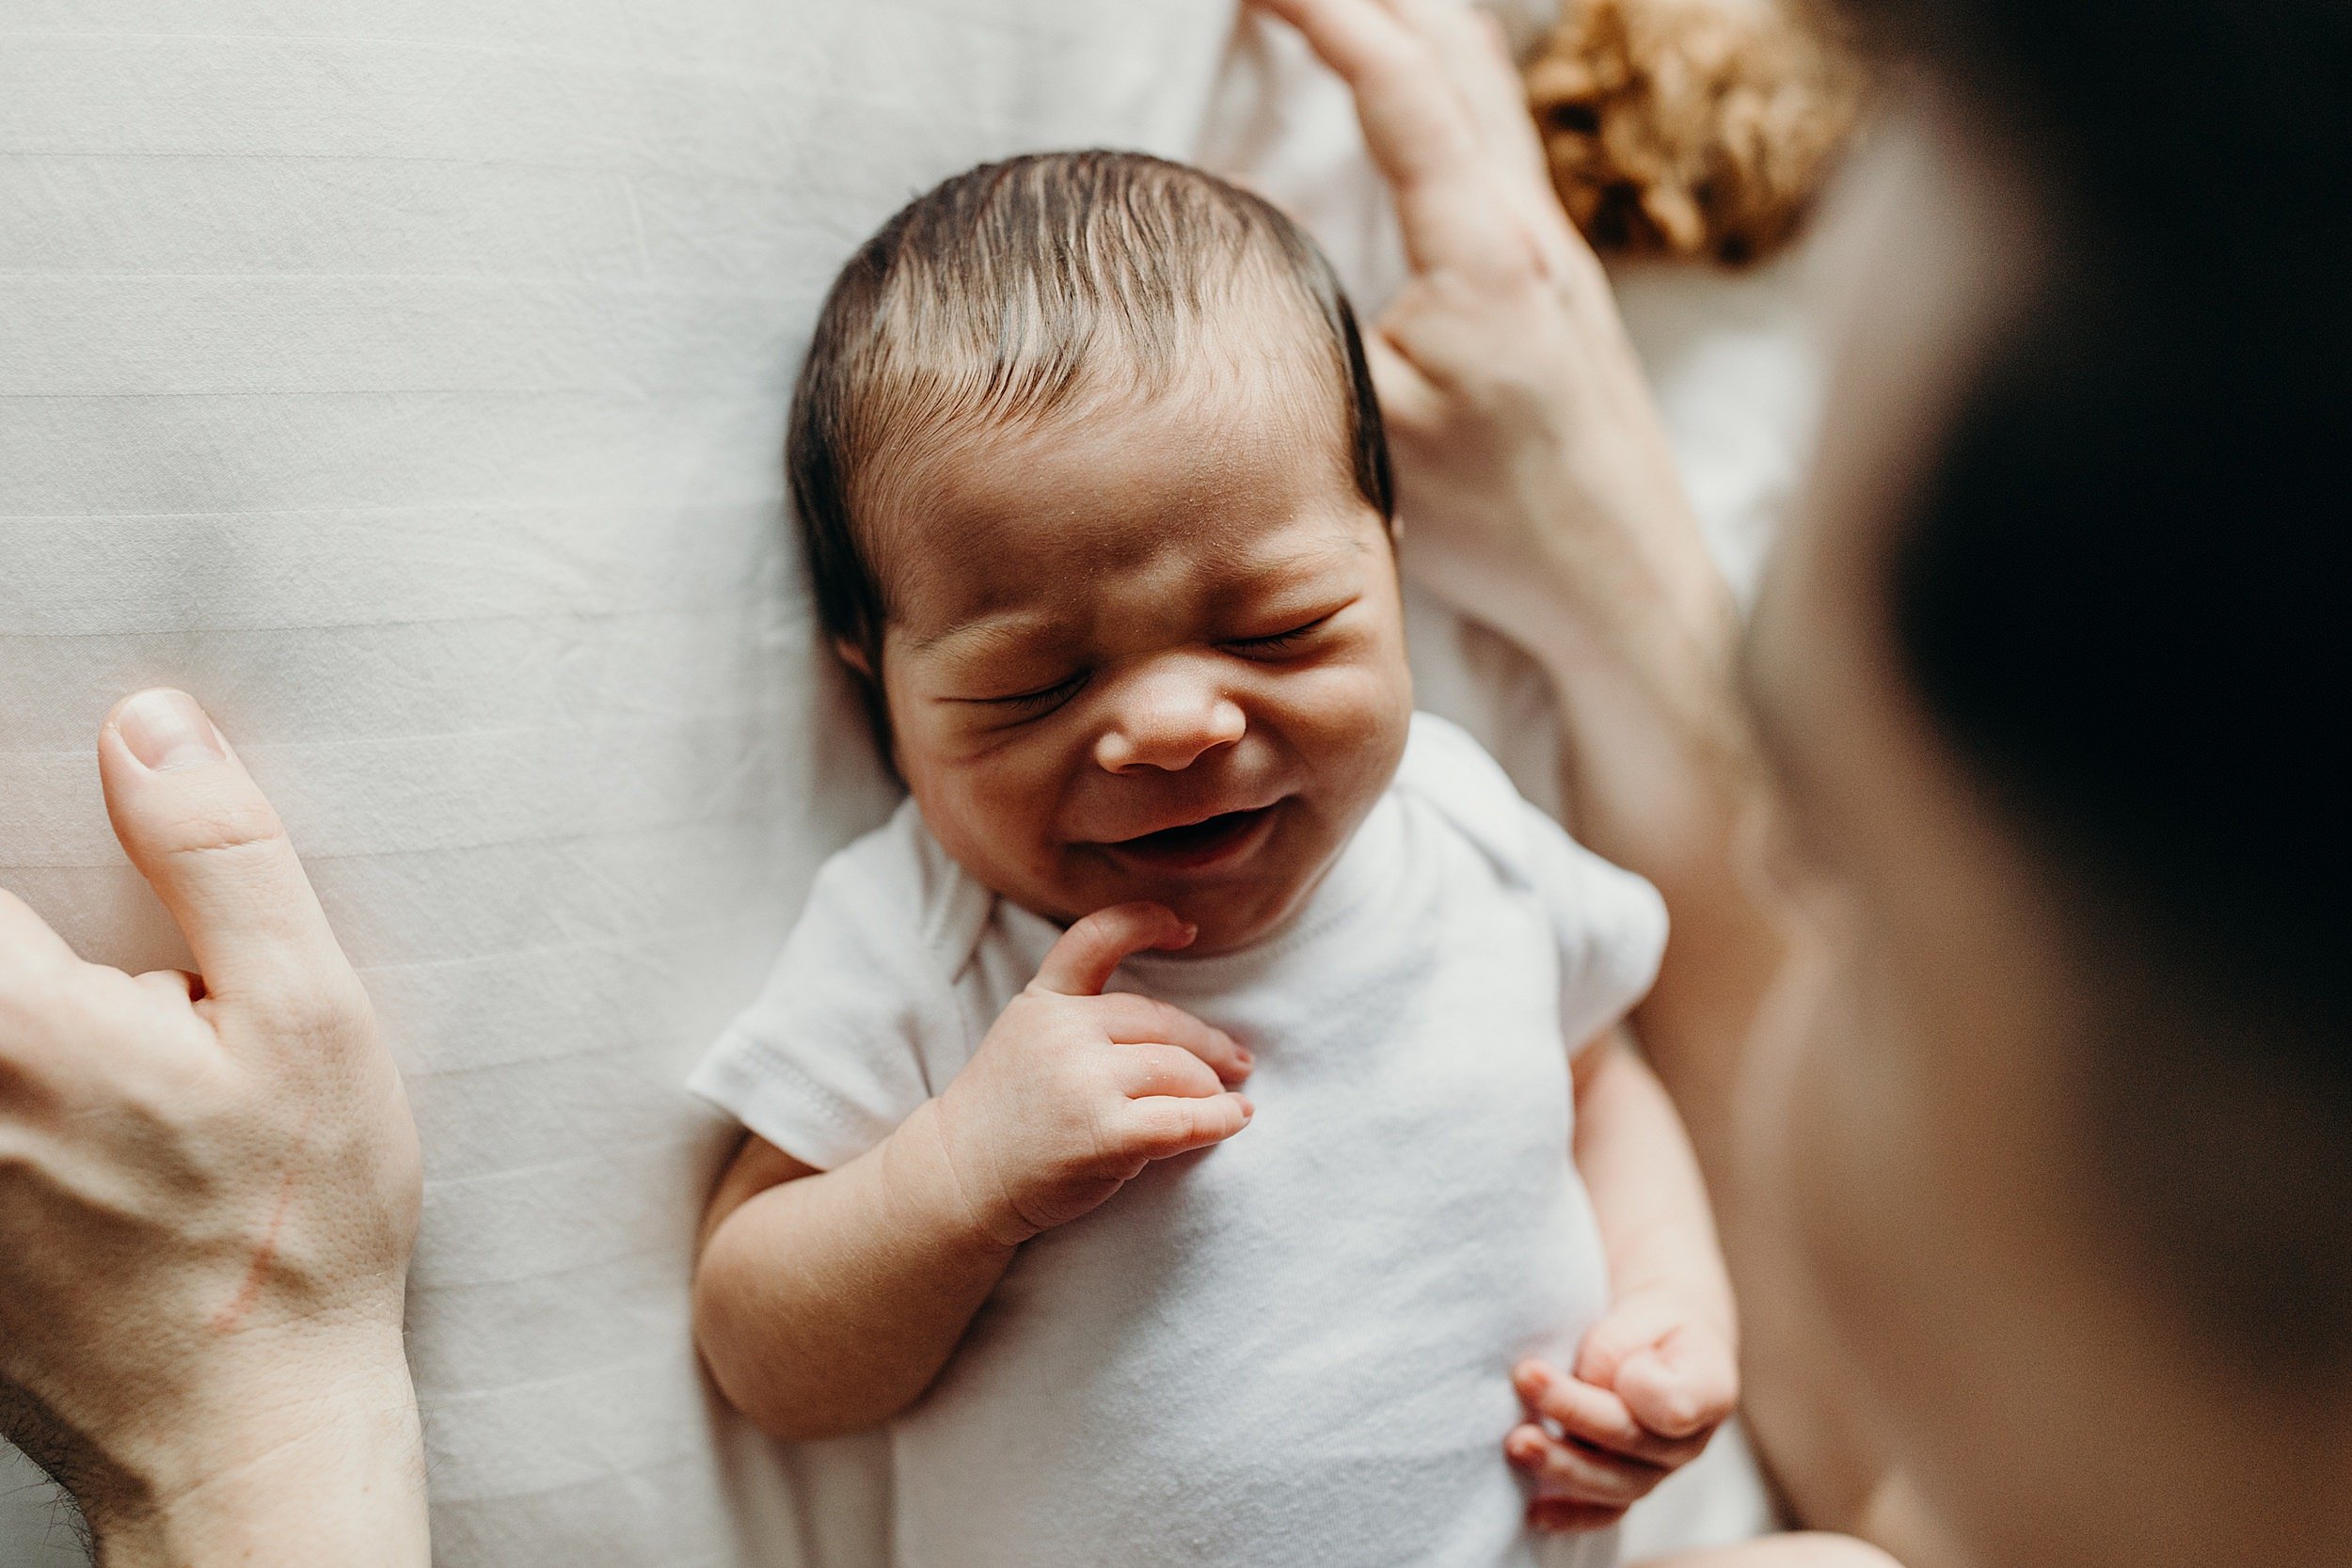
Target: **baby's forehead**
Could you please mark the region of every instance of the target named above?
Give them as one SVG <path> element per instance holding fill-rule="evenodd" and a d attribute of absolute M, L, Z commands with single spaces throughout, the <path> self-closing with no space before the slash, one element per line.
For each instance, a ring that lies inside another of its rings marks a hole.
<path fill-rule="evenodd" d="M 892 622 L 930 628 L 1004 603 L 1081 594 L 1089 583 L 1158 571 L 1196 579 L 1254 572 L 1304 548 L 1297 540 L 1318 531 L 1347 542 L 1368 517 L 1375 534 L 1384 524 L 1357 490 L 1344 412 L 1320 366 L 1238 358 L 1193 366 L 1165 385 L 1138 388 L 1109 378 L 1041 419 L 957 420 L 910 441 L 861 488 L 867 548 Z"/>

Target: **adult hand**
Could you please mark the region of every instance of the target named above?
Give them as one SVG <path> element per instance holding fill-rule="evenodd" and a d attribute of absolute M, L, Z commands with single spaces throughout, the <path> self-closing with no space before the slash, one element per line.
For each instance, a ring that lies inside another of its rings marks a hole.
<path fill-rule="evenodd" d="M 1367 335 L 1367 347 L 1396 460 L 1407 568 L 1448 601 L 1544 657 L 1565 656 L 1564 643 L 1676 635 L 1720 659 L 1733 626 L 1728 594 L 1696 531 L 1665 436 L 1599 262 L 1556 200 L 1521 84 L 1490 18 L 1457 0 L 1256 0 L 1294 25 L 1354 90 L 1370 153 L 1392 189 L 1413 277 Z"/>
<path fill-rule="evenodd" d="M 1737 619 L 1680 489 L 1663 434 L 1597 262 L 1552 198 L 1520 86 L 1492 34 L 1461 0 L 1254 0 L 1295 24 L 1354 90 L 1370 151 L 1394 190 L 1414 277 L 1367 340 L 1397 457 L 1409 568 L 1455 605 L 1524 645 L 1548 673 L 1565 736 L 1562 773 L 1581 840 L 1658 885 L 1674 921 L 1657 984 L 1633 1019 L 1647 1055 L 1675 1101 L 1706 1172 L 1744 1316 L 1751 1431 L 1784 1475 L 1809 1475 L 1812 1368 L 1801 1304 L 1773 1272 L 1788 1247 L 1773 1220 L 1755 1217 L 1737 1160 L 1743 1053 L 1788 953 L 1788 912 L 1756 863 L 1777 806 L 1730 679 Z"/>
<path fill-rule="evenodd" d="M 1597 852 L 1650 879 L 1665 896 L 1676 926 L 1659 982 L 1636 1022 L 1721 1191 L 1739 1045 L 1781 958 L 1780 934 L 1742 864 L 1770 804 L 1730 676 L 1737 621 L 1725 584 L 1705 550 L 1600 265 L 1553 198 L 1522 89 L 1492 26 L 1461 0 L 1254 0 L 1293 24 L 1354 90 L 1368 146 L 1394 192 L 1414 277 L 1367 339 L 1400 472 L 1408 567 L 1449 600 L 1522 644 L 1548 673 L 1565 735 L 1564 781 L 1580 836 Z"/>
<path fill-rule="evenodd" d="M 420 1439 L 401 1337 L 405 1273 L 421 1206 L 419 1148 L 397 1072 L 379 1042 L 370 1008 L 274 813 L 201 709 L 183 693 L 155 690 L 130 697 L 103 722 L 98 758 L 115 832 L 184 933 L 198 970 L 133 975 L 81 961 L 24 904 L 0 892 L 0 1428 L 76 1495 L 106 1563 L 423 1565 L 427 1558 Z"/>

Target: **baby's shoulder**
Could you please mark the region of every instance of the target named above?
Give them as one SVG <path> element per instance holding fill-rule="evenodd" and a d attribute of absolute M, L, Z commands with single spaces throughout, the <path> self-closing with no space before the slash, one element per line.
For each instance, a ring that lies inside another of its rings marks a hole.
<path fill-rule="evenodd" d="M 1564 1001 L 1567 1015 L 1595 1028 L 1639 998 L 1654 976 L 1668 934 L 1665 906 L 1651 884 L 1582 847 L 1558 822 L 1522 797 L 1500 764 L 1466 731 L 1434 715 L 1416 714 L 1396 785 L 1478 850 L 1502 883 L 1532 893 L 1552 926 L 1565 957 Z"/>
<path fill-rule="evenodd" d="M 1539 814 L 1528 803 L 1502 766 L 1474 737 L 1457 724 L 1429 712 L 1415 712 L 1393 787 L 1398 793 L 1422 803 L 1508 871 L 1523 868 L 1533 848 L 1527 838 Z"/>
<path fill-rule="evenodd" d="M 952 1076 L 967 1056 L 973 1032 L 956 990 L 957 948 L 969 948 L 975 886 L 946 856 L 909 804 L 882 826 L 834 853 L 818 870 L 801 915 L 756 998 L 739 1012 L 691 1077 L 690 1086 L 783 1150 L 818 1169 L 833 1169 L 878 1143 Z M 981 892 L 978 920 L 985 920 L 988 895 Z"/>

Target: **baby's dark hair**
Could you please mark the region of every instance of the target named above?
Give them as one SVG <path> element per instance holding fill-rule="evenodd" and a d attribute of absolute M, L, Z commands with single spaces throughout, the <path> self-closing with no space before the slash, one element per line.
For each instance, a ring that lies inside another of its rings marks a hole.
<path fill-rule="evenodd" d="M 982 427 L 1022 427 L 1093 398 L 1165 386 L 1199 364 L 1195 329 L 1217 306 L 1263 296 L 1295 305 L 1306 355 L 1327 349 L 1326 375 L 1355 488 L 1393 526 L 1392 483 L 1387 444 L 1357 321 L 1330 265 L 1300 228 L 1268 202 L 1202 171 L 1139 153 L 1093 150 L 1031 155 L 982 166 L 949 179 L 904 207 L 850 260 L 829 292 L 795 390 L 787 443 L 787 472 L 825 633 L 863 656 L 876 717 L 888 584 L 875 562 L 870 507 L 877 471 Z M 1104 355 L 1118 354 L 1118 377 L 1101 378 Z"/>

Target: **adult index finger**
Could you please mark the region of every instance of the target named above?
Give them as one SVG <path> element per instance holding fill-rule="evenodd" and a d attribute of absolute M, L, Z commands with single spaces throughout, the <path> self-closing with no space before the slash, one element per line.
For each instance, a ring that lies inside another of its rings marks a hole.
<path fill-rule="evenodd" d="M 1104 908 L 1073 923 L 1047 954 L 1032 985 L 1034 989 L 1068 996 L 1099 996 L 1118 965 L 1136 953 L 1151 949 L 1172 950 L 1188 945 L 1198 930 L 1159 903 L 1136 902 Z"/>
<path fill-rule="evenodd" d="M 50 969 L 78 961 L 69 946 L 30 907 L 5 890 L 0 890 L 0 985 L 5 985 L 10 976 L 32 971 Z"/>
<path fill-rule="evenodd" d="M 199 705 L 183 692 L 157 689 L 129 696 L 106 718 L 99 738 L 101 770 L 110 818 L 130 859 L 157 893 L 187 940 L 209 995 L 229 1006 L 246 1000 L 287 1003 L 338 990 L 351 980 L 349 968 L 278 817 Z"/>
<path fill-rule="evenodd" d="M 1518 172 L 1532 176 L 1548 196 L 1550 190 L 1549 166 L 1530 107 L 1526 87 L 1509 53 L 1499 23 L 1492 13 L 1462 0 L 1390 0 L 1398 17 L 1426 40 L 1443 63 L 1445 73 L 1488 153 Z"/>
<path fill-rule="evenodd" d="M 1375 0 L 1252 0 L 1294 26 L 1354 93 L 1368 150 L 1394 193 L 1408 258 L 1418 272 L 1454 267 L 1482 276 L 1527 251 L 1531 243 L 1518 215 L 1496 186 L 1484 140 L 1462 94 L 1449 78 L 1440 49 L 1392 10 Z"/>
<path fill-rule="evenodd" d="M 56 1002 L 57 977 L 69 974 L 80 965 L 76 956 L 39 915 L 13 895 L 0 890 L 0 1106 L 7 1106 L 18 1092 L 45 1078 L 52 1064 L 41 1060 L 52 1033 L 41 1026 Z"/>

